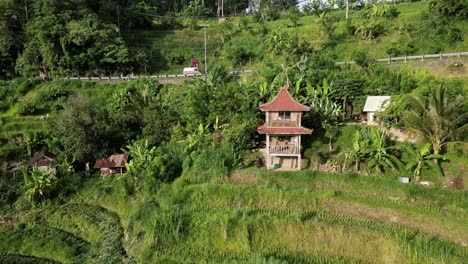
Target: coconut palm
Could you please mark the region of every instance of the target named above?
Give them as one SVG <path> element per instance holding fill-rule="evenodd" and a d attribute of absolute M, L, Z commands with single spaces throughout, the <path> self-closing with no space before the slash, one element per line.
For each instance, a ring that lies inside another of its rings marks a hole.
<path fill-rule="evenodd" d="M 439 154 L 443 146 L 450 142 L 453 142 L 457 137 L 462 135 L 468 131 L 468 126 L 466 118 L 468 117 L 468 112 L 459 113 L 463 103 L 460 97 L 454 99 L 447 96 L 445 86 L 438 86 L 430 89 L 428 98 L 421 95 L 410 95 L 406 98 L 410 109 L 404 115 L 404 121 L 406 126 L 416 131 L 422 136 L 432 143 L 433 153 L 437 155 Z"/>
<path fill-rule="evenodd" d="M 435 154 L 431 154 L 431 150 L 432 144 L 428 142 L 419 149 L 415 149 L 408 145 L 404 145 L 404 149 L 408 155 L 409 160 L 405 167 L 408 171 L 412 171 L 415 182 L 419 182 L 421 178 L 421 173 L 423 169 L 427 168 L 442 174 L 442 172 L 438 164 L 432 160 L 444 158 L 444 156 Z"/>

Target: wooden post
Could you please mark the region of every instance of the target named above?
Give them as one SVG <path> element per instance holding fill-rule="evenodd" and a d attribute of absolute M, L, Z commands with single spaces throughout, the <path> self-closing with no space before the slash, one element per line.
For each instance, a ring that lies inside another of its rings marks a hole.
<path fill-rule="evenodd" d="M 270 169 L 271 161 L 269 148 L 270 146 L 270 137 L 268 133 L 266 136 L 266 147 L 267 159 L 267 163 L 266 165 L 267 169 Z"/>
<path fill-rule="evenodd" d="M 298 151 L 299 149 L 298 158 L 298 170 L 301 170 L 301 135 L 299 135 L 298 138 L 299 138 L 298 141 Z"/>

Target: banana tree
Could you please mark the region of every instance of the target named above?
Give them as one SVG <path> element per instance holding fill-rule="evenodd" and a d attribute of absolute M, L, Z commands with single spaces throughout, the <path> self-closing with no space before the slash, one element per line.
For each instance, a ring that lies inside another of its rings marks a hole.
<path fill-rule="evenodd" d="M 365 150 L 367 145 L 367 141 L 362 138 L 361 135 L 360 131 L 355 131 L 353 143 L 353 148 L 352 150 L 348 152 L 348 157 L 351 165 L 352 164 L 354 163 L 354 171 L 357 172 L 359 171 L 361 160 L 362 162 L 365 158 L 365 154 L 366 156 Z"/>
<path fill-rule="evenodd" d="M 375 127 L 371 127 L 369 131 L 370 139 L 371 144 L 368 147 L 366 153 L 368 157 L 368 167 L 369 171 L 375 168 L 375 172 L 379 175 L 383 172 L 385 168 L 392 168 L 394 169 L 400 167 L 401 163 L 397 157 L 392 154 L 393 147 L 388 146 L 388 137 L 385 133 L 380 131 Z"/>
<path fill-rule="evenodd" d="M 442 175 L 442 171 L 439 166 L 434 160 L 438 159 L 442 159 L 446 158 L 442 155 L 436 154 L 431 154 L 432 143 L 427 143 L 417 150 L 408 145 L 404 145 L 404 149 L 408 155 L 409 160 L 405 167 L 407 170 L 412 172 L 415 182 L 419 182 L 421 178 L 421 173 L 423 169 L 430 169 Z"/>
<path fill-rule="evenodd" d="M 41 170 L 35 169 L 29 173 L 26 171 L 24 171 L 24 176 L 26 192 L 25 192 L 31 202 L 35 203 L 44 199 L 47 198 L 54 188 L 56 183 L 55 179 L 56 179 L 53 175 L 54 172 L 50 169 L 45 169 Z"/>

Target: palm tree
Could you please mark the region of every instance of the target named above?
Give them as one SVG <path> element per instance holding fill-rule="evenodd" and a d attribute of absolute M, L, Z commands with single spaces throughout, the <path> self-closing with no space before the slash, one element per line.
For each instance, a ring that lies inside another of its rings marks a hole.
<path fill-rule="evenodd" d="M 459 97 L 454 100 L 448 97 L 444 86 L 438 86 L 430 89 L 428 99 L 420 95 L 409 95 L 407 99 L 410 110 L 404 114 L 404 121 L 406 126 L 416 131 L 422 136 L 431 142 L 434 154 L 438 155 L 444 145 L 455 140 L 457 136 L 462 135 L 468 131 L 468 125 L 466 121 L 468 113 L 466 112 L 460 114 L 459 110 L 463 105 L 463 101 Z"/>
<path fill-rule="evenodd" d="M 444 158 L 444 156 L 435 154 L 431 154 L 431 149 L 432 145 L 431 143 L 427 143 L 420 148 L 421 149 L 416 150 L 412 148 L 412 147 L 408 145 L 404 145 L 405 150 L 409 157 L 409 162 L 407 163 L 405 168 L 409 171 L 412 171 L 415 181 L 419 183 L 421 176 L 421 171 L 425 168 L 431 169 L 441 174 L 443 174 L 439 166 L 433 160 L 437 159 Z"/>

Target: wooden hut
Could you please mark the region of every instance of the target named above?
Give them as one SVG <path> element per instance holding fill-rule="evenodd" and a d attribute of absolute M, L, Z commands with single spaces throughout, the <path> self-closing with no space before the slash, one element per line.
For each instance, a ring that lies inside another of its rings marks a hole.
<path fill-rule="evenodd" d="M 56 155 L 46 150 L 44 150 L 36 154 L 29 160 L 25 163 L 22 164 L 16 167 L 9 171 L 15 177 L 17 173 L 24 168 L 32 168 L 33 170 L 37 169 L 40 170 L 51 169 L 53 173 L 52 172 L 52 176 L 55 176 L 56 169 L 55 158 L 56 160 Z"/>
<path fill-rule="evenodd" d="M 101 175 L 105 175 L 118 173 L 122 174 L 124 170 L 128 160 L 129 156 L 128 154 L 114 154 L 109 157 L 104 159 L 100 159 L 95 162 L 94 168 L 99 169 L 100 169 Z"/>

